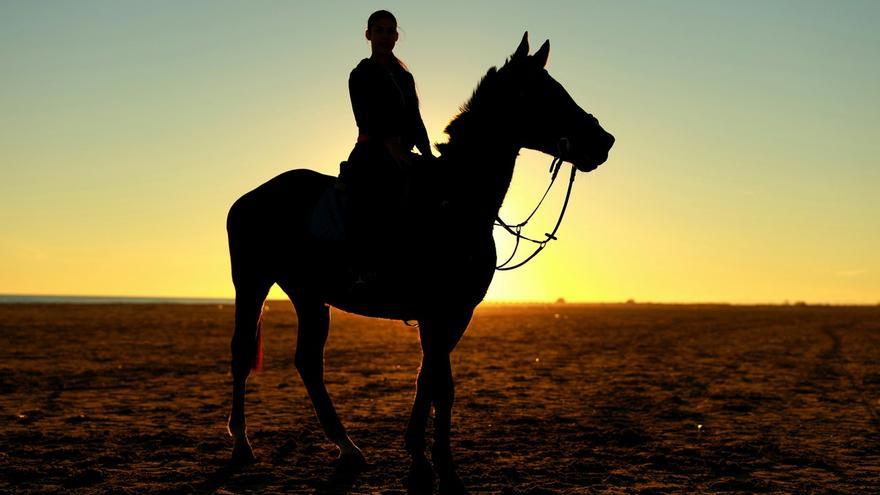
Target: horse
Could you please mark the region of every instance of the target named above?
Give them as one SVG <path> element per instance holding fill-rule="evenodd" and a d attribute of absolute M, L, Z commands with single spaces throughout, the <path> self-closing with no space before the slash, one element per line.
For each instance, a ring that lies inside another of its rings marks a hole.
<path fill-rule="evenodd" d="M 233 438 L 232 461 L 242 464 L 255 461 L 247 435 L 245 417 L 245 385 L 250 372 L 259 369 L 262 360 L 261 311 L 271 285 L 277 283 L 292 301 L 298 320 L 295 366 L 302 379 L 325 435 L 338 447 L 340 460 L 357 466 L 366 462 L 363 453 L 347 434 L 323 382 L 323 353 L 329 330 L 329 307 L 371 317 L 417 321 L 422 356 L 410 418 L 404 433 L 404 446 L 412 459 L 411 471 L 436 471 L 447 492 L 464 489 L 456 473 L 449 441 L 454 392 L 450 355 L 467 328 L 474 310 L 486 294 L 497 264 L 492 228 L 512 178 L 516 158 L 522 147 L 557 156 L 564 142 L 564 158 L 581 172 L 590 172 L 606 161 L 614 140 L 593 115 L 583 110 L 545 68 L 549 53 L 549 39 L 531 56 L 527 31 L 515 51 L 500 68 L 492 67 L 445 130 L 449 141 L 436 145 L 441 154 L 412 188 L 433 191 L 434 208 L 426 207 L 416 235 L 417 245 L 404 260 L 405 268 L 388 269 L 392 282 L 368 291 L 353 290 L 349 271 L 340 267 L 346 259 L 338 244 L 316 238 L 308 229 L 309 217 L 323 193 L 336 184 L 337 178 L 305 169 L 287 171 L 240 197 L 229 210 L 227 225 L 233 282 L 235 289 L 235 325 L 231 343 L 232 405 L 227 428 Z M 425 429 L 433 405 L 434 429 L 430 463 L 426 453 Z"/>

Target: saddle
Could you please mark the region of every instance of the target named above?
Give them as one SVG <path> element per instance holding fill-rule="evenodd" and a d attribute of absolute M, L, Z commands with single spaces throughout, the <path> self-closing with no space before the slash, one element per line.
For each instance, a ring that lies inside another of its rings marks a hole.
<path fill-rule="evenodd" d="M 445 201 L 438 182 L 430 168 L 422 167 L 421 174 L 410 177 L 409 192 L 391 190 L 387 187 L 376 194 L 362 195 L 358 188 L 366 185 L 348 182 L 344 173 L 321 193 L 310 215 L 309 229 L 315 238 L 326 244 L 326 251 L 338 261 L 333 272 L 324 274 L 326 281 L 333 280 L 334 294 L 344 299 L 348 307 L 366 311 L 370 308 L 386 308 L 393 314 L 414 314 L 415 308 L 439 297 L 469 297 L 479 302 L 483 294 L 466 295 L 456 289 L 463 278 L 484 276 L 481 271 L 484 265 L 473 257 L 477 252 L 480 259 L 494 257 L 494 246 L 468 227 L 468 212 L 459 205 Z M 395 195 L 395 201 L 383 201 L 378 205 L 369 203 L 375 196 L 384 197 Z M 484 245 L 492 252 L 475 251 L 474 246 Z M 412 285 L 414 280 L 422 280 L 417 286 Z"/>
<path fill-rule="evenodd" d="M 379 181 L 369 181 L 356 178 L 350 171 L 349 162 L 341 162 L 340 167 L 341 171 L 339 177 L 321 193 L 313 209 L 309 223 L 310 232 L 317 239 L 328 241 L 367 241 L 381 231 L 387 231 L 387 224 L 398 223 L 404 209 L 403 201 L 393 201 L 394 198 L 401 199 L 402 191 L 398 192 L 394 186 L 380 185 Z"/>
<path fill-rule="evenodd" d="M 405 278 L 413 276 L 413 272 L 429 251 L 433 252 L 429 257 L 433 258 L 438 245 L 429 238 L 434 236 L 439 224 L 448 223 L 441 220 L 447 213 L 428 176 L 430 169 L 424 164 L 418 164 L 412 168 L 419 171 L 390 181 L 378 181 L 355 176 L 349 162 L 341 162 L 339 177 L 320 194 L 308 220 L 309 230 L 314 238 L 328 243 L 330 248 L 339 253 L 340 267 L 347 273 L 351 283 L 371 286 L 370 290 L 402 285 Z"/>
<path fill-rule="evenodd" d="M 426 216 L 435 216 L 441 208 L 441 200 L 426 187 L 426 181 L 413 174 L 375 179 L 358 174 L 350 163 L 345 161 L 340 163 L 340 174 L 333 184 L 322 192 L 309 218 L 309 230 L 315 238 L 328 241 L 373 241 L 380 240 L 393 241 L 414 236 L 419 228 L 414 224 Z"/>
<path fill-rule="evenodd" d="M 347 239 L 346 222 L 344 218 L 346 214 L 349 198 L 343 185 L 336 179 L 333 184 L 322 192 L 312 211 L 309 221 L 309 231 L 315 238 L 328 241 L 343 241 Z"/>

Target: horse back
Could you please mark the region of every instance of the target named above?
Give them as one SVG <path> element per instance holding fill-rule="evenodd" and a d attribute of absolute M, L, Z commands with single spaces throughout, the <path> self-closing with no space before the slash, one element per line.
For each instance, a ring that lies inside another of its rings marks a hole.
<path fill-rule="evenodd" d="M 307 169 L 297 169 L 282 173 L 240 197 L 231 207 L 227 219 L 227 229 L 231 238 L 235 235 L 245 235 L 259 233 L 263 236 L 277 233 L 283 236 L 302 236 L 309 232 L 306 228 L 312 209 L 324 191 L 335 183 L 336 178 Z"/>

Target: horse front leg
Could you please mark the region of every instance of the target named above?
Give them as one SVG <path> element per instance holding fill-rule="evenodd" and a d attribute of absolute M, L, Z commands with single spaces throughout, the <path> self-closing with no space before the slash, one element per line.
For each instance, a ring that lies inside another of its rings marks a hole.
<path fill-rule="evenodd" d="M 431 399 L 434 409 L 434 441 L 431 451 L 431 458 L 441 483 L 441 493 L 458 493 L 463 486 L 457 475 L 451 449 L 451 414 L 454 401 L 454 384 L 448 352 L 442 353 L 438 352 L 433 358 L 429 366 L 432 386 Z M 452 489 L 443 490 L 444 485 Z"/>
<path fill-rule="evenodd" d="M 471 311 L 459 318 L 454 319 L 424 320 L 419 321 L 420 338 L 423 354 L 422 365 L 417 383 L 417 391 L 413 406 L 413 410 L 406 436 L 407 448 L 413 458 L 413 469 L 424 456 L 424 431 L 431 404 L 435 412 L 434 431 L 434 443 L 432 447 L 432 461 L 440 479 L 441 491 L 445 493 L 457 493 L 465 490 L 456 473 L 451 451 L 451 414 L 454 401 L 454 385 L 450 359 L 450 355 L 466 329 L 471 317 Z"/>
<path fill-rule="evenodd" d="M 425 454 L 425 432 L 428 418 L 431 410 L 430 383 L 426 366 L 423 358 L 416 383 L 416 392 L 412 408 L 411 416 L 405 434 L 405 448 L 412 458 L 409 474 L 408 483 L 410 493 L 432 493 L 434 477 L 431 465 Z"/>

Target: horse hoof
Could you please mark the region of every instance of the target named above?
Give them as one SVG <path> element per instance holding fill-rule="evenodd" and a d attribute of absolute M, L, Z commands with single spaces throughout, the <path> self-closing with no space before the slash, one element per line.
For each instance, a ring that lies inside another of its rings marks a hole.
<path fill-rule="evenodd" d="M 434 473 L 432 468 L 426 457 L 422 456 L 415 456 L 412 461 L 406 481 L 407 492 L 409 495 L 426 494 L 432 493 L 434 482 Z"/>
<path fill-rule="evenodd" d="M 234 445 L 230 462 L 234 466 L 246 466 L 255 463 L 256 461 L 252 448 L 247 444 Z"/>
<path fill-rule="evenodd" d="M 440 478 L 438 494 L 443 495 L 460 495 L 467 494 L 468 492 L 458 475 L 454 473 L 451 473 Z"/>
<path fill-rule="evenodd" d="M 340 454 L 336 461 L 338 469 L 343 469 L 347 471 L 361 471 L 369 466 L 365 457 L 360 450 L 356 450 Z"/>

